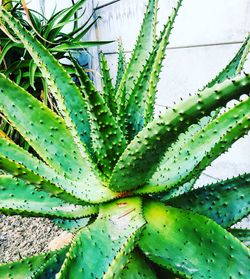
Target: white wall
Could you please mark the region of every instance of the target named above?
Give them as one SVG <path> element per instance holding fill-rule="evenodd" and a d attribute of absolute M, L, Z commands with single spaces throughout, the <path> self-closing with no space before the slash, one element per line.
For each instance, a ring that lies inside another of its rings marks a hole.
<path fill-rule="evenodd" d="M 34 8 L 32 9 L 43 11 L 45 16 L 48 17 L 52 14 L 54 10 L 58 10 L 57 11 L 67 7 L 71 6 L 72 4 L 71 0 L 33 0 L 29 0 L 31 1 L 26 1 L 29 8 Z"/>

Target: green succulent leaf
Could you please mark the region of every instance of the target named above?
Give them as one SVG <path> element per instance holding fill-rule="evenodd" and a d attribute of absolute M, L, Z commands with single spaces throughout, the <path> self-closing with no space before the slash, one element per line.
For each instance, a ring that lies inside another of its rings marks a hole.
<path fill-rule="evenodd" d="M 59 227 L 63 229 L 71 232 L 74 233 L 79 230 L 86 226 L 90 223 L 91 217 L 83 217 L 85 218 L 73 219 L 67 219 L 57 218 L 53 219 L 53 222 Z"/>
<path fill-rule="evenodd" d="M 68 180 L 64 177 L 39 160 L 30 153 L 17 145 L 5 136 L 0 136 L 0 168 L 6 172 L 11 174 L 15 177 L 17 177 L 30 182 L 35 186 L 42 190 L 62 199 L 68 202 L 79 204 L 84 202 L 75 197 L 71 194 L 73 182 Z"/>
<path fill-rule="evenodd" d="M 178 3 L 167 23 L 164 27 L 160 37 L 157 41 L 155 46 L 153 50 L 150 54 L 147 60 L 143 69 L 140 73 L 137 79 L 129 97 L 128 102 L 126 109 L 126 114 L 127 118 L 126 120 L 129 140 L 133 139 L 142 129 L 148 122 L 152 120 L 153 114 L 153 110 L 155 101 L 156 87 L 159 80 L 159 75 L 162 67 L 162 63 L 165 56 L 165 51 L 167 46 L 169 42 L 169 38 L 171 30 L 172 30 L 174 21 L 182 2 L 182 0 L 178 2 Z"/>
<path fill-rule="evenodd" d="M 144 116 L 145 120 L 145 125 L 152 121 L 154 116 L 154 109 L 157 90 L 157 85 L 159 81 L 160 71 L 161 73 L 163 61 L 165 57 L 165 53 L 167 46 L 169 43 L 169 38 L 174 25 L 175 19 L 182 4 L 182 0 L 178 0 L 178 1 L 175 8 L 174 8 L 172 13 L 164 27 L 162 32 L 160 38 L 157 38 L 154 49 L 158 48 L 154 60 L 153 64 L 151 68 L 151 72 L 150 77 L 148 81 L 147 95 L 145 98 L 146 102 L 145 103 L 145 109 Z"/>
<path fill-rule="evenodd" d="M 229 78 L 234 78 L 236 75 L 240 74 L 243 69 L 243 67 L 247 58 L 250 48 L 250 34 L 248 34 L 247 38 L 246 38 L 241 47 L 234 57 L 226 67 L 212 80 L 208 83 L 206 87 L 211 87 L 215 85 L 216 83 L 220 83 L 224 81 Z"/>
<path fill-rule="evenodd" d="M 66 191 L 84 201 L 94 203 L 109 200 L 114 198 L 117 195 L 103 185 L 92 163 L 92 166 L 87 158 L 83 157 L 74 140 L 71 133 L 67 128 L 62 118 L 56 115 L 40 102 L 25 91 L 7 79 L 2 75 L 0 75 L 0 87 L 2 91 L 0 95 L 0 109 L 8 118 L 27 141 L 45 161 L 63 176 L 65 176 L 67 181 L 64 181 Z M 28 108 L 29 113 L 25 113 Z M 8 91 L 8 94 L 4 93 Z"/>
<path fill-rule="evenodd" d="M 134 247 L 136 238 L 145 222 L 142 216 L 141 209 L 141 200 L 138 198 L 127 198 L 101 206 L 99 215 L 97 220 L 86 228 L 84 228 L 78 233 L 73 241 L 66 259 L 59 274 L 58 278 L 119 278 L 121 270 L 126 264 L 130 254 Z"/>
<path fill-rule="evenodd" d="M 117 93 L 119 87 L 123 76 L 126 69 L 127 64 L 126 59 L 125 52 L 123 48 L 122 42 L 120 40 L 118 43 L 118 60 L 117 71 L 115 87 L 115 93 Z"/>
<path fill-rule="evenodd" d="M 131 141 L 143 128 L 145 124 L 145 119 L 146 99 L 148 94 L 148 90 L 150 85 L 150 78 L 152 74 L 152 69 L 157 53 L 158 48 L 156 46 L 147 61 L 145 66 L 141 72 L 132 90 L 129 98 L 128 103 L 125 109 L 125 118 L 127 134 L 128 140 Z"/>
<path fill-rule="evenodd" d="M 231 229 L 228 231 L 232 234 L 247 246 L 250 247 L 250 230 L 248 229 L 237 229 L 233 228 L 235 229 Z"/>
<path fill-rule="evenodd" d="M 182 134 L 169 150 L 165 154 L 165 159 L 168 160 L 168 164 L 172 168 L 172 164 L 174 160 L 174 164 L 182 161 L 184 159 L 176 154 L 183 155 L 182 150 L 187 150 L 187 145 L 190 150 L 190 141 L 192 142 L 196 141 L 194 135 L 199 134 L 200 137 L 202 133 L 201 130 L 218 115 L 219 111 L 214 114 L 210 116 L 203 118 L 198 124 L 190 126 L 187 132 Z M 208 84 L 208 88 L 209 87 L 222 82 L 228 77 L 232 78 L 239 74 L 243 66 L 246 59 L 246 56 L 249 51 L 250 37 L 248 36 L 243 44 L 241 48 L 236 55 L 228 65 L 219 73 L 215 79 Z M 164 201 L 189 191 L 192 187 L 196 180 L 195 177 L 190 184 L 190 182 L 185 183 L 184 185 L 170 190 L 161 197 Z M 156 183 L 158 186 L 159 182 L 159 178 L 162 182 L 168 175 L 165 168 L 164 172 L 160 171 L 157 171 L 154 177 L 151 181 L 152 184 Z M 185 168 L 179 165 L 179 169 L 185 170 Z M 200 175 L 201 171 L 197 173 L 196 179 Z M 156 176 L 158 179 L 157 184 L 155 181 Z M 175 159 L 170 162 L 171 158 Z M 160 179 L 161 174 L 164 176 Z M 204 139 L 207 136 L 203 135 Z M 195 153 L 192 148 L 192 153 Z M 221 149 L 221 153 L 224 151 Z M 164 166 L 164 163 L 160 164 Z M 194 173 L 192 173 L 192 174 L 194 178 Z"/>
<path fill-rule="evenodd" d="M 196 189 L 166 202 L 170 205 L 180 208 L 193 211 L 206 216 L 212 219 L 222 226 L 222 227 L 227 228 L 236 223 L 246 216 L 250 213 L 250 174 L 245 174 L 234 178 L 223 181 L 220 181 L 216 183 Z"/>
<path fill-rule="evenodd" d="M 140 193 L 160 192 L 182 184 L 188 182 L 195 177 L 198 177 L 205 168 L 210 165 L 213 160 L 223 153 L 237 140 L 246 134 L 250 129 L 250 114 L 249 110 L 250 102 L 250 97 L 247 100 L 234 107 L 215 119 L 184 143 L 178 153 L 174 153 L 175 149 L 168 151 L 165 155 L 159 166 L 148 183 L 148 185 L 137 191 Z"/>
<path fill-rule="evenodd" d="M 250 76 L 246 75 L 245 77 L 239 77 L 233 80 L 228 80 L 211 88 L 208 88 L 196 95 L 190 97 L 167 111 L 157 119 L 148 124 L 135 138 L 127 147 L 120 158 L 113 171 L 110 182 L 110 188 L 117 191 L 128 190 L 141 186 L 147 182 L 154 172 L 168 149 L 177 139 L 179 135 L 185 131 L 189 126 L 198 122 L 200 118 L 225 105 L 229 101 L 239 97 L 244 94 L 248 94 L 250 87 Z"/>
<path fill-rule="evenodd" d="M 105 174 L 109 176 L 113 168 L 126 146 L 126 141 L 124 136 L 116 120 L 113 116 L 104 99 L 99 93 L 96 89 L 91 81 L 83 69 L 79 65 L 75 60 L 74 64 L 77 70 L 80 81 L 82 85 L 82 91 L 87 101 L 90 121 L 92 130 L 91 131 L 93 147 L 95 151 L 98 163 Z"/>
<path fill-rule="evenodd" d="M 169 158 L 172 158 L 172 156 L 176 156 L 176 154 L 180 154 L 180 153 L 185 145 L 186 145 L 188 141 L 194 137 L 194 135 L 200 131 L 206 126 L 217 116 L 217 112 L 210 116 L 204 117 L 200 120 L 198 124 L 194 124 L 190 126 L 186 132 L 179 135 L 178 139 L 165 154 L 165 157 L 167 156 L 166 154 L 168 154 Z M 195 183 L 198 177 L 194 177 L 193 179 L 186 183 L 176 188 L 172 188 L 163 193 L 158 193 L 157 198 L 165 201 L 169 199 L 180 195 L 191 190 Z"/>
<path fill-rule="evenodd" d="M 117 96 L 118 108 L 121 115 L 122 113 L 123 103 L 124 99 L 126 101 L 130 95 L 132 89 L 134 85 L 134 83 L 137 79 L 145 64 L 151 50 L 152 50 L 154 38 L 155 26 L 155 20 L 156 11 L 158 7 L 158 0 L 149 0 L 148 3 L 138 38 L 130 60 L 124 74 L 119 86 L 116 96 Z"/>
<path fill-rule="evenodd" d="M 112 81 L 110 74 L 110 72 L 107 61 L 103 53 L 101 53 L 100 57 L 100 61 L 102 73 L 102 84 L 103 90 L 102 92 L 105 102 L 114 116 L 116 116 L 116 111 L 117 111 L 115 99 L 115 90 L 113 86 Z"/>
<path fill-rule="evenodd" d="M 250 273 L 250 250 L 248 249 L 229 233 L 211 220 L 201 215 L 195 214 L 191 212 L 163 205 L 162 203 L 152 201 L 145 204 L 144 210 L 144 214 L 147 224 L 139 241 L 139 246 L 148 258 L 158 264 L 179 274 L 185 278 L 207 278 L 209 274 L 209 278 L 247 278 Z"/>
<path fill-rule="evenodd" d="M 60 269 L 65 257 L 69 247 L 67 246 L 62 249 L 44 254 L 23 259 L 16 262 L 12 262 L 5 264 L 0 264 L 0 275 L 1 279 L 7 279 L 11 278 L 20 279 L 29 278 L 44 279 L 48 278 L 55 279 L 56 274 Z"/>
<path fill-rule="evenodd" d="M 91 149 L 90 134 L 90 126 L 88 122 L 88 117 L 86 109 L 86 105 L 79 90 L 65 70 L 59 63 L 46 49 L 43 45 L 33 38 L 31 34 L 21 26 L 22 25 L 7 12 L 2 7 L 0 10 L 0 20 L 2 24 L 6 24 L 13 30 L 24 45 L 41 71 L 46 81 L 51 94 L 53 95 L 57 102 L 58 107 L 67 125 L 70 129 L 70 131 L 74 136 L 76 141 L 81 148 L 83 153 L 87 156 L 85 149 L 82 144 L 79 143 L 78 136 L 85 145 L 89 151 Z"/>
<path fill-rule="evenodd" d="M 82 155 L 77 147 L 73 137 L 67 128 L 62 118 L 58 116 L 27 92 L 20 87 L 16 85 L 1 74 L 0 77 L 0 87 L 1 91 L 0 98 L 0 109 L 4 114 L 13 124 L 26 140 L 44 160 L 47 163 L 57 171 L 62 172 L 65 176 L 75 180 L 79 179 L 84 176 L 86 172 L 89 168 L 86 163 L 87 159 L 83 161 Z M 75 168 L 71 168 L 73 164 Z"/>
<path fill-rule="evenodd" d="M 169 158 L 170 158 L 175 155 L 180 153 L 187 142 L 190 139 L 210 122 L 212 121 L 217 114 L 216 112 L 213 116 L 206 116 L 202 118 L 198 124 L 194 124 L 189 127 L 186 133 L 180 134 L 177 141 L 171 146 L 171 149 L 166 152 L 165 156 L 166 158 L 166 154 L 169 154 Z M 159 199 L 166 201 L 170 199 L 185 193 L 191 190 L 193 187 L 198 177 L 194 177 L 193 179 L 186 183 L 176 188 L 172 188 L 166 192 L 162 193 L 163 194 L 159 193 L 156 198 Z"/>
<path fill-rule="evenodd" d="M 121 273 L 119 278 L 126 279 L 143 279 L 141 278 L 148 279 L 157 279 L 155 272 L 151 269 L 149 264 L 144 257 L 141 252 L 134 250 L 129 256 L 129 257 L 128 261 L 126 265 L 123 269 Z"/>
<path fill-rule="evenodd" d="M 64 185 L 68 182 L 63 179 L 57 179 L 60 178 L 56 176 L 56 180 L 60 180 L 60 183 L 64 186 L 62 187 L 58 186 L 50 182 L 44 178 L 31 171 L 23 166 L 23 165 L 16 162 L 10 159 L 0 155 L 0 169 L 6 173 L 10 174 L 14 177 L 20 178 L 33 185 L 38 189 L 40 189 L 54 195 L 55 196 L 64 200 L 72 203 L 79 204 L 85 203 L 72 195 L 65 190 L 66 189 L 70 192 L 67 186 Z M 54 175 L 58 175 L 55 172 Z"/>
<path fill-rule="evenodd" d="M 11 215 L 15 214 L 19 214 L 25 216 L 39 216 L 60 217 L 72 219 L 73 218 L 79 218 L 98 213 L 98 207 L 94 206 L 84 206 L 71 204 L 64 201 L 58 198 L 54 197 L 50 194 L 41 190 L 39 190 L 30 183 L 28 183 L 20 179 L 8 175 L 0 176 L 0 212 Z"/>
<path fill-rule="evenodd" d="M 179 196 L 190 191 L 194 187 L 195 183 L 198 180 L 195 178 L 191 180 L 178 187 L 175 187 L 170 189 L 165 192 L 156 193 L 154 196 L 159 200 L 163 202 L 169 201 L 168 200 Z"/>

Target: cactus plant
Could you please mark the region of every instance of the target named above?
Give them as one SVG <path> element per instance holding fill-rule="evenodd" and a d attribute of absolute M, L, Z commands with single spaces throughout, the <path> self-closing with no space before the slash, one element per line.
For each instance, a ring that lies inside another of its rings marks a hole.
<path fill-rule="evenodd" d="M 250 213 L 249 194 L 250 175 L 246 174 L 197 189 L 193 189 L 194 184 L 204 169 L 238 139 L 247 134 L 250 128 L 250 76 L 241 72 L 250 44 L 249 36 L 232 61 L 203 89 L 169 109 L 158 117 L 154 116 L 156 87 L 171 29 L 182 1 L 179 0 L 160 36 L 155 38 L 157 0 L 149 0 L 141 29 L 131 60 L 127 65 L 120 47 L 117 81 L 113 86 L 105 56 L 101 57 L 103 84 L 103 92 L 99 93 L 85 72 L 73 61 L 82 86 L 77 87 L 58 61 L 5 10 L 0 10 L 1 24 L 13 30 L 39 67 L 57 104 L 61 115 L 56 114 L 22 88 L 1 74 L 0 79 L 0 111 L 23 136 L 36 152 L 34 156 L 5 137 L 0 137 L 0 166 L 4 174 L 0 176 L 0 211 L 6 214 L 19 214 L 23 216 L 45 216 L 68 229 L 73 228 L 75 236 L 69 245 L 59 250 L 0 265 L 0 278 L 171 278 L 175 276 L 186 278 L 250 278 L 250 251 L 245 244 L 249 243 L 249 231 L 230 227 Z M 231 107 L 221 110 L 230 100 L 239 100 Z"/>

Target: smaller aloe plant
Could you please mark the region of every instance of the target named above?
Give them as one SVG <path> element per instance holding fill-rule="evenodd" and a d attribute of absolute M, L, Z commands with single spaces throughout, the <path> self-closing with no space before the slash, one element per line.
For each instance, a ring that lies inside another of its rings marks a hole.
<path fill-rule="evenodd" d="M 80 11 L 87 0 L 81 0 L 71 6 L 55 13 L 48 19 L 36 11 L 28 9 L 24 1 L 19 2 L 5 1 L 2 6 L 7 10 L 36 38 L 49 50 L 60 63 L 65 63 L 65 59 L 71 60 L 69 53 L 77 51 L 83 55 L 88 56 L 85 48 L 110 43 L 107 41 L 89 41 L 83 40 L 84 37 L 93 26 L 99 18 L 93 19 L 92 15 L 79 27 L 79 22 L 87 9 Z M 57 108 L 52 96 L 50 94 L 46 83 L 46 79 L 42 76 L 39 68 L 16 35 L 8 25 L 4 25 L 1 29 L 0 38 L 0 71 L 27 91 L 50 107 L 53 110 L 57 112 Z M 29 146 L 26 141 L 22 138 L 18 132 L 13 129 L 5 119 L 0 119 L 0 128 L 12 139 L 17 143 L 27 149 Z M 69 65 L 63 64 L 70 75 L 75 75 L 74 69 Z M 73 24 L 72 30 L 67 33 L 63 32 L 63 27 L 68 24 Z M 74 16 L 78 13 L 79 17 Z"/>
<path fill-rule="evenodd" d="M 81 12 L 82 7 L 87 0 L 79 0 L 77 3 L 54 14 L 48 19 L 36 11 L 27 8 L 25 1 L 19 2 L 6 7 L 6 4 L 12 3 L 9 1 L 3 5 L 21 24 L 51 52 L 57 60 L 64 58 L 70 59 L 68 52 L 72 50 L 81 50 L 88 47 L 103 44 L 108 42 L 94 41 L 82 41 L 84 37 L 99 18 L 92 20 L 92 16 L 89 17 L 84 24 L 79 27 L 79 22 L 87 9 Z M 42 86 L 41 81 L 42 77 L 33 59 L 23 46 L 22 42 L 16 36 L 12 29 L 6 25 L 2 27 L 1 36 L 1 40 L 0 44 L 2 49 L 0 57 L 1 67 L 1 71 L 7 76 L 21 86 L 36 96 L 38 89 L 47 90 Z M 67 33 L 63 32 L 63 28 L 68 24 L 74 24 L 72 30 Z M 68 72 L 73 74 L 74 70 L 71 68 L 67 67 Z M 77 17 L 75 18 L 76 13 L 82 13 Z"/>
<path fill-rule="evenodd" d="M 155 39 L 157 0 L 149 0 L 140 33 L 130 62 L 126 65 L 121 47 L 116 85 L 112 84 L 105 56 L 101 57 L 103 84 L 102 95 L 98 92 L 84 71 L 73 61 L 82 86 L 78 88 L 67 73 L 52 55 L 35 39 L 4 9 L 0 9 L 0 21 L 15 32 L 40 69 L 63 117 L 59 116 L 3 75 L 0 76 L 0 110 L 24 137 L 36 152 L 37 158 L 4 137 L 0 138 L 0 167 L 7 174 L 0 176 L 0 211 L 6 214 L 19 214 L 25 216 L 43 216 L 53 219 L 57 224 L 76 231 L 75 236 L 71 243 L 62 249 L 0 266 L 0 278 L 171 278 L 172 273 L 185 278 L 250 278 L 250 268 L 249 230 L 231 229 L 231 226 L 250 213 L 250 173 L 192 190 L 194 184 L 204 169 L 238 139 L 248 133 L 250 126 L 250 75 L 240 75 L 250 44 L 249 36 L 232 61 L 202 90 L 171 108 L 157 118 L 153 117 L 156 87 L 171 29 L 182 1 L 178 3 L 159 37 Z M 230 100 L 238 100 L 245 95 L 246 97 L 224 112 L 220 112 L 220 108 L 225 107 Z"/>

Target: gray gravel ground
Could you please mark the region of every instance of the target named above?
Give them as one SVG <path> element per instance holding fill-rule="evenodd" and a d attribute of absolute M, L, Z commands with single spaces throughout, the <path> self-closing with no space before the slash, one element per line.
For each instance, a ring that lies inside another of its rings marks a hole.
<path fill-rule="evenodd" d="M 48 251 L 48 244 L 57 237 L 62 235 L 64 231 L 56 226 L 54 223 L 45 218 L 25 218 L 18 216 L 8 216 L 0 215 L 0 263 L 18 260 L 25 257 Z M 236 227 L 250 228 L 250 216 L 248 216 L 235 226 Z"/>
<path fill-rule="evenodd" d="M 62 233 L 63 231 L 46 218 L 25 218 L 18 216 L 6 216 L 0 215 L 0 263 L 5 262 L 18 260 L 27 256 L 30 256 L 39 253 L 48 251 L 48 245 L 50 241 L 54 239 Z"/>

